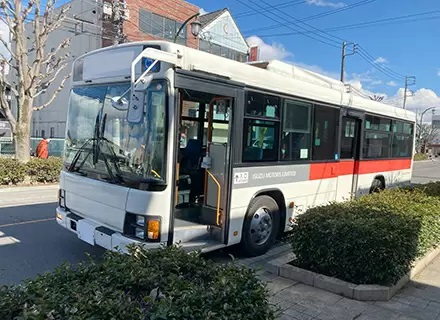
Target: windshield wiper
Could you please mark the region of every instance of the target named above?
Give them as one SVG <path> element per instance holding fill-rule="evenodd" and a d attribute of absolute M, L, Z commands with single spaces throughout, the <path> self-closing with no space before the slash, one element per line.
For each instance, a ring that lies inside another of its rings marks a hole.
<path fill-rule="evenodd" d="M 111 168 L 109 164 L 107 156 L 101 150 L 100 142 L 104 141 L 108 144 L 112 144 L 108 139 L 104 137 L 105 126 L 107 118 L 107 114 L 105 114 L 103 118 L 103 122 L 101 130 L 99 130 L 99 113 L 96 118 L 95 124 L 94 137 L 87 140 L 80 148 L 75 155 L 71 164 L 69 167 L 68 171 L 72 172 L 77 171 L 83 166 L 87 159 L 92 153 L 93 157 L 93 165 L 96 165 L 98 161 L 100 155 L 102 155 L 104 163 L 108 172 L 110 178 L 112 182 L 124 182 L 124 180 L 120 173 L 120 169 L 117 162 L 117 158 L 116 154 L 112 148 L 107 145 L 108 149 L 111 151 L 112 155 L 113 162 L 117 171 L 116 175 Z M 78 161 L 81 154 L 86 147 L 92 141 L 92 148 L 78 167 L 75 167 Z"/>

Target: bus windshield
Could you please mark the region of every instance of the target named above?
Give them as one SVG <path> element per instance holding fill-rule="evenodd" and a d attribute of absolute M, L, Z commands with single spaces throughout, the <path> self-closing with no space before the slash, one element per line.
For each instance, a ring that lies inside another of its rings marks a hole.
<path fill-rule="evenodd" d="M 112 104 L 112 98 L 120 96 L 130 88 L 129 83 L 76 87 L 72 89 L 67 122 L 65 156 L 65 170 L 90 178 L 101 180 L 134 188 L 141 188 L 146 185 L 165 185 L 165 153 L 166 85 L 164 81 L 153 81 L 146 91 L 145 110 L 142 121 L 135 124 L 126 121 L 127 110 L 116 109 Z M 128 99 L 130 92 L 124 97 Z"/>

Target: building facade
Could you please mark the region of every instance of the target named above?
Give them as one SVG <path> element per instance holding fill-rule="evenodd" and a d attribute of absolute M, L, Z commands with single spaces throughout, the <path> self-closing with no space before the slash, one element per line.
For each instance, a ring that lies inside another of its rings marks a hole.
<path fill-rule="evenodd" d="M 190 17 L 200 12 L 200 8 L 183 0 L 121 0 L 117 3 L 119 15 L 115 15 L 115 2 L 110 0 L 72 0 L 69 4 L 71 8 L 68 14 L 69 18 L 64 21 L 62 27 L 49 36 L 47 48 L 54 48 L 65 38 L 71 38 L 71 45 L 69 49 L 69 63 L 59 76 L 58 80 L 47 92 L 52 92 L 64 77 L 71 72 L 73 61 L 78 57 L 90 51 L 112 45 L 118 42 L 127 42 L 147 40 L 163 40 L 174 41 L 175 35 L 184 22 Z M 243 62 L 247 61 L 249 47 L 228 10 L 223 9 L 210 13 L 203 14 L 197 17 L 201 23 L 201 31 L 197 38 L 191 34 L 190 22 L 184 26 L 176 42 L 184 45 Z M 63 89 L 49 107 L 33 113 L 32 120 L 32 137 L 38 137 L 63 138 L 65 133 L 68 102 L 69 104 L 70 82 L 68 81 Z M 40 105 L 46 102 L 51 96 L 46 93 L 42 93 L 35 100 L 35 105 Z M 31 31 L 28 36 L 33 37 Z"/>

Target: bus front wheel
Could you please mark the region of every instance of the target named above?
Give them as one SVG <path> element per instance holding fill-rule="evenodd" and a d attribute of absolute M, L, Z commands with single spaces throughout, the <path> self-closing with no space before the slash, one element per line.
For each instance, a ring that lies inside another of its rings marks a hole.
<path fill-rule="evenodd" d="M 271 247 L 273 245 L 276 238 L 279 227 L 280 219 L 279 208 L 275 200 L 268 196 L 264 195 L 255 198 L 251 203 L 245 218 L 241 246 L 242 251 L 249 256 L 257 256 L 266 253 Z"/>

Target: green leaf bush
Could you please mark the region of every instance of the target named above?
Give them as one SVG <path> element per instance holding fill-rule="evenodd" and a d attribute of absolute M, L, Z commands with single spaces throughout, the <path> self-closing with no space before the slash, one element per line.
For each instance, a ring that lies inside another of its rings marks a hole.
<path fill-rule="evenodd" d="M 414 161 L 424 161 L 429 159 L 429 158 L 428 154 L 422 153 L 418 153 L 414 154 Z"/>
<path fill-rule="evenodd" d="M 27 172 L 25 165 L 13 159 L 9 158 L 0 158 L 0 184 L 5 185 L 18 184 L 23 182 L 26 176 Z"/>
<path fill-rule="evenodd" d="M 71 320 L 96 319 L 152 320 L 193 319 L 232 319 L 243 320 L 250 319 L 275 319 L 276 312 L 268 300 L 268 290 L 255 276 L 255 271 L 235 265 L 221 265 L 202 258 L 196 253 L 187 254 L 178 247 L 170 247 L 157 250 L 146 250 L 141 247 L 131 247 L 128 256 L 112 252 L 107 252 L 102 262 L 90 262 L 73 267 L 67 264 L 62 265 L 53 272 L 44 274 L 19 286 L 0 288 L 0 319 L 67 319 Z"/>
<path fill-rule="evenodd" d="M 440 181 L 433 181 L 435 182 L 430 182 L 425 184 L 421 184 L 415 185 L 407 189 L 412 190 L 418 190 L 422 192 L 427 195 L 435 197 L 440 197 Z"/>
<path fill-rule="evenodd" d="M 59 181 L 60 172 L 62 167 L 62 158 L 56 157 L 50 157 L 47 159 L 33 158 L 26 164 L 27 170 L 27 174 L 31 177 L 31 181 L 35 182 L 44 183 L 51 183 Z"/>
<path fill-rule="evenodd" d="M 14 185 L 23 184 L 27 177 L 30 183 L 51 183 L 58 182 L 61 168 L 62 168 L 62 158 L 56 157 L 51 157 L 47 159 L 33 158 L 26 164 L 21 163 L 11 158 L 0 158 L 0 185 Z"/>
<path fill-rule="evenodd" d="M 306 269 L 357 284 L 372 284 L 389 285 L 394 284 L 409 271 L 414 261 L 425 254 L 440 243 L 440 198 L 430 196 L 420 190 L 386 190 L 382 192 L 362 197 L 353 201 L 342 203 L 335 203 L 310 209 L 304 214 L 298 217 L 289 240 L 296 258 L 293 264 Z"/>

